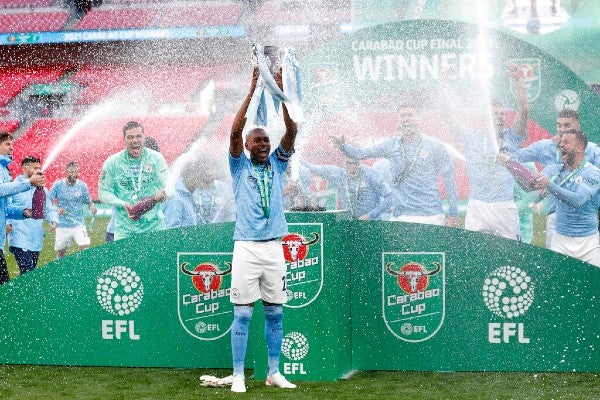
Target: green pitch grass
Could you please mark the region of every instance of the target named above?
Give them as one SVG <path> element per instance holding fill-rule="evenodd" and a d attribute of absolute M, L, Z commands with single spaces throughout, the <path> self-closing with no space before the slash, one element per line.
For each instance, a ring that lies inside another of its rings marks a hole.
<path fill-rule="evenodd" d="M 152 400 L 169 399 L 227 399 L 328 400 L 332 399 L 363 400 L 403 399 L 418 400 L 463 400 L 512 399 L 533 400 L 566 399 L 587 400 L 600 399 L 599 374 L 583 373 L 448 373 L 415 372 L 360 372 L 349 378 L 338 382 L 298 382 L 299 388 L 292 390 L 284 390 L 265 386 L 262 381 L 246 380 L 248 392 L 244 394 L 234 394 L 227 388 L 208 388 L 200 386 L 199 375 L 208 374 L 223 377 L 230 372 L 225 370 L 205 370 L 181 369 L 26 366 L 5 365 L 0 367 L 0 399 L 56 400 L 71 399 L 126 400 L 147 399 Z"/>

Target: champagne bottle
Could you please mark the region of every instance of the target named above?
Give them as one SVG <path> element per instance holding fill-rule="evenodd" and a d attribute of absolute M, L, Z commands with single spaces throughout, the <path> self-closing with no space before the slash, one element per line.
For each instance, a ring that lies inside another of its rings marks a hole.
<path fill-rule="evenodd" d="M 510 159 L 506 162 L 505 166 L 508 170 L 513 176 L 515 180 L 525 191 L 530 192 L 536 190 L 534 186 L 535 180 L 537 176 L 537 173 L 531 170 L 522 164 L 514 160 Z"/>
<path fill-rule="evenodd" d="M 35 188 L 32 198 L 32 218 L 37 219 L 43 219 L 45 216 L 46 194 L 44 188 L 39 186 Z"/>
<path fill-rule="evenodd" d="M 153 208 L 156 203 L 154 196 L 143 197 L 137 204 L 130 208 L 129 213 L 131 220 L 137 220 L 144 214 L 148 211 Z"/>

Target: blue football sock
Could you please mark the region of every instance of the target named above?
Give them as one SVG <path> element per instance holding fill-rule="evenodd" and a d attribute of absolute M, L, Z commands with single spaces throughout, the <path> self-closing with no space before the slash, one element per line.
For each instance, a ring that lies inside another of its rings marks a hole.
<path fill-rule="evenodd" d="M 233 361 L 233 375 L 244 375 L 244 362 L 248 340 L 249 327 L 253 312 L 253 307 L 247 306 L 235 306 L 234 307 L 234 317 L 231 330 L 231 342 Z"/>
<path fill-rule="evenodd" d="M 279 370 L 279 360 L 281 351 L 283 336 L 283 326 L 282 322 L 283 316 L 283 309 L 282 305 L 264 305 L 265 323 L 265 336 L 268 353 L 268 359 L 269 375 L 277 373 Z"/>

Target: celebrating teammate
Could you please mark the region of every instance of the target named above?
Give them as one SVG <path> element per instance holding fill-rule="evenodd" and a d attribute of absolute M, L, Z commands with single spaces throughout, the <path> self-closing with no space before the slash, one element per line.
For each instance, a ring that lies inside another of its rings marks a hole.
<path fill-rule="evenodd" d="M 556 197 L 556 217 L 555 226 L 556 232 L 553 236 L 550 249 L 571 256 L 600 267 L 600 246 L 598 228 L 598 209 L 600 205 L 600 170 L 585 159 L 585 149 L 587 145 L 587 136 L 579 130 L 570 130 L 562 134 L 560 145 L 562 164 L 554 164 L 544 169 L 535 181 L 536 189 L 546 189 Z"/>
<path fill-rule="evenodd" d="M 385 140 L 373 146 L 365 148 L 359 148 L 345 143 L 344 137 L 333 138 L 334 144 L 349 158 L 356 160 L 370 158 L 384 158 L 389 160 L 392 173 L 393 190 L 395 191 L 395 215 L 390 219 L 398 221 L 441 225 L 456 226 L 458 213 L 457 202 L 458 197 L 457 188 L 454 176 L 454 165 L 448 152 L 442 143 L 436 139 L 419 132 L 417 109 L 412 105 L 404 104 L 399 107 L 398 114 L 400 125 L 400 130 L 396 136 Z M 442 205 L 440 190 L 438 182 L 441 176 L 446 189 L 449 206 L 448 216 L 446 218 Z"/>
<path fill-rule="evenodd" d="M 142 125 L 135 121 L 130 121 L 123 128 L 123 136 L 126 149 L 111 156 L 104 162 L 99 182 L 99 197 L 103 202 L 114 206 L 115 221 L 114 240 L 118 240 L 135 234 L 165 229 L 164 219 L 160 209 L 160 205 L 155 205 L 141 217 L 134 217 L 131 213 L 132 207 L 143 198 L 154 197 L 154 202 L 163 202 L 167 197 L 164 189 L 168 173 L 168 166 L 163 156 L 158 152 L 145 147 L 145 138 Z"/>
<path fill-rule="evenodd" d="M 520 146 L 527 134 L 527 123 L 529 112 L 529 104 L 518 66 L 511 64 L 506 64 L 506 69 L 514 82 L 517 96 L 518 110 L 511 124 L 505 128 L 506 106 L 498 101 L 494 101 L 492 112 L 494 123 L 493 130 L 477 130 L 466 128 L 457 117 L 457 112 L 450 110 L 448 114 L 448 121 L 452 131 L 461 141 L 466 162 L 467 173 L 469 178 L 469 198 L 467 206 L 465 221 L 465 229 L 480 232 L 484 232 L 511 239 L 519 240 L 520 236 L 518 209 L 514 200 L 514 190 L 515 180 L 505 167 L 497 162 L 498 152 L 513 154 Z M 444 84 L 444 96 L 450 96 L 449 88 Z M 455 102 L 449 102 L 445 105 L 450 109 Z"/>
<path fill-rule="evenodd" d="M 93 216 L 97 211 L 91 199 L 89 190 L 86 183 L 78 179 L 79 173 L 79 165 L 75 162 L 71 162 L 66 165 L 65 174 L 67 178 L 55 181 L 50 191 L 49 200 L 57 207 L 58 219 L 58 227 L 56 228 L 55 249 L 57 259 L 65 256 L 67 248 L 73 239 L 81 250 L 88 248 L 91 242 L 85 223 L 85 219 L 82 206 L 87 205 Z"/>
<path fill-rule="evenodd" d="M 543 168 L 553 164 L 561 164 L 561 152 L 559 146 L 561 138 L 563 133 L 570 130 L 580 130 L 580 121 L 577 111 L 569 109 L 563 109 L 558 113 L 556 123 L 556 133 L 551 139 L 544 139 L 534 142 L 528 146 L 520 149 L 513 155 L 514 159 L 522 163 L 529 162 L 536 162 L 542 165 Z M 556 201 L 555 197 L 550 193 L 547 198 L 546 209 L 546 247 L 550 248 L 553 235 L 555 231 Z M 596 166 L 600 166 L 600 147 L 596 144 L 588 141 L 585 151 L 585 159 Z"/>

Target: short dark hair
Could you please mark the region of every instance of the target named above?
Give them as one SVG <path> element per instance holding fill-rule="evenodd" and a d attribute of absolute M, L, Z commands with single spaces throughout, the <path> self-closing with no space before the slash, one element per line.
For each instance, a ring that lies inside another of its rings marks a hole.
<path fill-rule="evenodd" d="M 562 135 L 567 134 L 574 134 L 576 138 L 577 141 L 581 144 L 583 144 L 584 149 L 586 148 L 588 144 L 588 140 L 587 136 L 583 131 L 576 129 L 572 129 L 570 130 L 564 131 Z"/>
<path fill-rule="evenodd" d="M 79 166 L 77 162 L 73 161 L 69 162 L 66 166 L 66 169 L 72 167 L 76 167 L 78 168 Z"/>
<path fill-rule="evenodd" d="M 41 163 L 41 161 L 39 158 L 32 156 L 26 156 L 21 162 L 21 166 L 23 166 L 27 164 L 36 163 Z"/>
<path fill-rule="evenodd" d="M 557 118 L 572 118 L 577 120 L 578 122 L 579 120 L 579 115 L 577 111 L 572 109 L 563 109 L 559 111 L 557 115 Z"/>
<path fill-rule="evenodd" d="M 143 134 L 143 126 L 138 122 L 133 120 L 126 123 L 123 128 L 123 136 L 125 136 L 126 132 L 131 129 L 136 128 L 141 128 Z"/>
<path fill-rule="evenodd" d="M 246 132 L 245 138 L 246 142 L 250 136 L 257 132 L 261 132 L 268 136 L 269 136 L 265 128 L 260 126 L 259 127 L 255 127 Z"/>
<path fill-rule="evenodd" d="M 0 143 L 2 143 L 8 140 L 14 140 L 14 139 L 11 133 L 4 131 L 0 131 Z"/>

